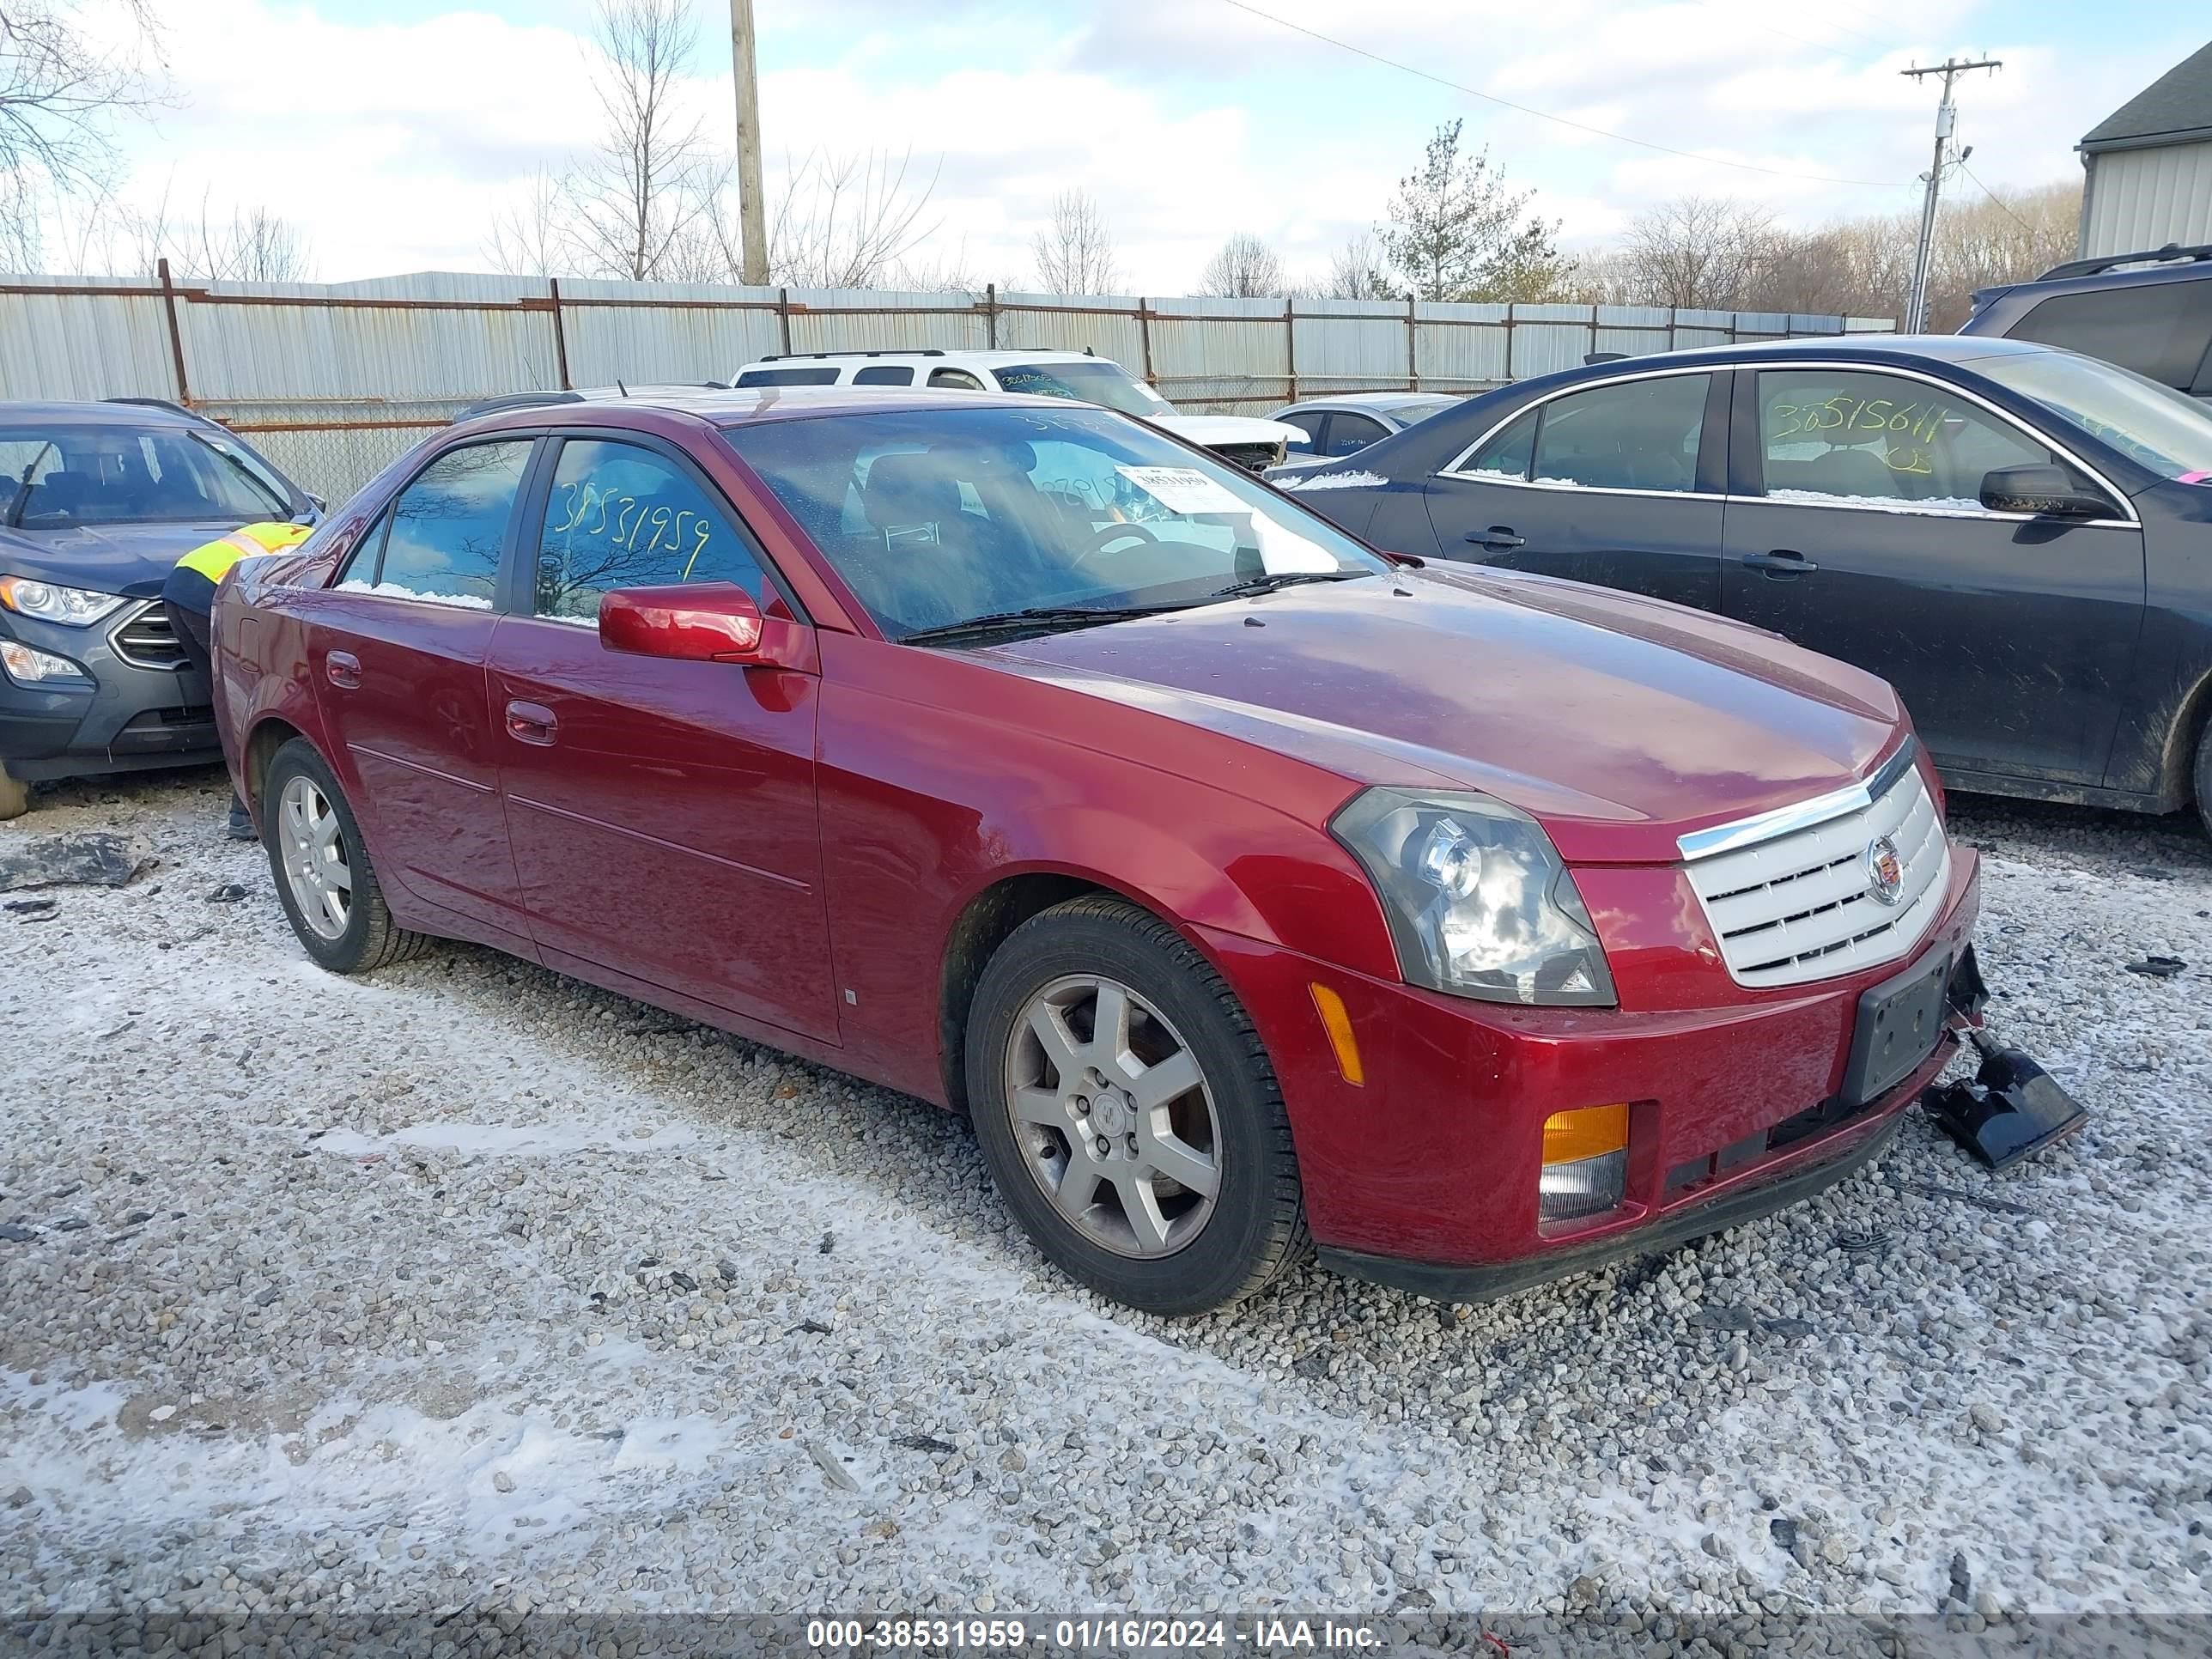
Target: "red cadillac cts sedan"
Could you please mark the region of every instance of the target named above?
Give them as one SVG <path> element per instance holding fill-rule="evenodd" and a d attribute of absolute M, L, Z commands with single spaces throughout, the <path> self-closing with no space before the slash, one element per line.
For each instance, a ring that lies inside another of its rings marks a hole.
<path fill-rule="evenodd" d="M 1672 605 L 1540 578 L 1381 556 L 1237 469 L 1115 412 L 1041 399 L 785 390 L 517 407 L 446 429 L 389 469 L 291 556 L 240 567 L 219 598 L 219 719 L 302 946 L 342 974 L 397 960 L 431 935 L 473 939 L 969 1115 L 1005 1201 L 1047 1255 L 1103 1294 L 1165 1315 L 1205 1310 L 1260 1289 L 1316 1244 L 1328 1264 L 1441 1298 L 1476 1299 L 1770 1211 L 1840 1178 L 1881 1150 L 1975 1006 L 1976 858 L 1948 840 L 1939 783 L 1884 683 L 1759 631 Z"/>

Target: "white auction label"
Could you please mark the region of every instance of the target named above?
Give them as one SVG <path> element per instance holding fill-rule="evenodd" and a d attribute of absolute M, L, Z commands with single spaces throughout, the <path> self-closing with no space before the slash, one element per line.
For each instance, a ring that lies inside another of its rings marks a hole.
<path fill-rule="evenodd" d="M 1224 485 L 1196 469 L 1169 466 L 1119 465 L 1115 471 L 1175 514 L 1190 514 L 1221 513 L 1249 513 L 1255 510 Z"/>

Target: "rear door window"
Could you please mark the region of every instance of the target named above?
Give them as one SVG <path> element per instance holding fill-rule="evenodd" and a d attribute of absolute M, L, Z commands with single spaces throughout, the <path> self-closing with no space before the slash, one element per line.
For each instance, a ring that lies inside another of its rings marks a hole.
<path fill-rule="evenodd" d="M 2009 331 L 2009 337 L 2061 347 L 2110 362 L 2179 390 L 2191 389 L 2212 344 L 2212 280 L 2199 279 L 2125 285 L 2106 289 L 2051 295 L 2036 305 Z"/>
<path fill-rule="evenodd" d="M 617 589 L 715 581 L 737 583 L 762 602 L 765 579 L 760 562 L 720 505 L 674 460 L 648 447 L 611 441 L 572 440 L 563 442 L 548 497 L 533 580 L 534 615 L 586 626 L 596 625 L 601 596 Z"/>
<path fill-rule="evenodd" d="M 424 469 L 396 500 L 385 519 L 380 536 L 365 539 L 339 586 L 341 589 L 487 610 L 495 605 L 501 555 L 514 504 L 535 441 L 525 439 L 465 445 L 447 452 Z"/>
<path fill-rule="evenodd" d="M 984 389 L 981 381 L 975 375 L 961 369 L 939 367 L 930 374 L 928 384 L 932 388 L 981 391 Z"/>
<path fill-rule="evenodd" d="M 1294 428 L 1304 434 L 1303 440 L 1286 440 L 1286 447 L 1289 451 L 1312 453 L 1319 439 L 1321 428 L 1326 416 L 1324 411 L 1308 410 L 1291 412 L 1275 417 L 1280 423 Z"/>
<path fill-rule="evenodd" d="M 1711 380 L 1708 374 L 1677 374 L 1611 385 L 1557 398 L 1541 406 L 1532 477 L 1538 483 L 1656 492 L 1688 492 L 1696 489 L 1698 457 Z"/>
<path fill-rule="evenodd" d="M 873 365 L 860 368 L 854 376 L 853 384 L 859 385 L 909 386 L 913 384 L 915 371 L 911 365 Z"/>
<path fill-rule="evenodd" d="M 1387 435 L 1382 425 L 1370 417 L 1353 413 L 1339 411 L 1331 414 L 1322 453 L 1328 457 L 1336 458 L 1350 455 Z"/>

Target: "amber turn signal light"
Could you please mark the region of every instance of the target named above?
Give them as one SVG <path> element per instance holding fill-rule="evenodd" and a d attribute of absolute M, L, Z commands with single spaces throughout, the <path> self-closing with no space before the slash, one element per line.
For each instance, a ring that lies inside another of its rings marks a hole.
<path fill-rule="evenodd" d="M 1346 1082 L 1355 1086 L 1364 1086 L 1364 1066 L 1346 1008 L 1339 993 L 1318 981 L 1310 984 L 1310 994 L 1335 1055 L 1340 1073 Z"/>

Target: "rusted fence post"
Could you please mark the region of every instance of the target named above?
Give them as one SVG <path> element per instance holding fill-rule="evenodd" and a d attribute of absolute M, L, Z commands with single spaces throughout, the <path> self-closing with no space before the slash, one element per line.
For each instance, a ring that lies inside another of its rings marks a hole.
<path fill-rule="evenodd" d="M 175 295 L 169 264 L 166 258 L 157 258 L 157 270 L 165 309 L 179 404 L 190 407 L 191 397 Z"/>
<path fill-rule="evenodd" d="M 1418 392 L 1419 388 L 1417 346 L 1418 332 L 1417 297 L 1409 292 L 1407 305 L 1407 356 L 1408 391 Z"/>
<path fill-rule="evenodd" d="M 1294 300 L 1286 297 L 1285 307 L 1285 357 L 1288 384 L 1288 401 L 1294 404 L 1298 400 L 1298 385 L 1295 343 L 1296 334 L 1295 325 L 1297 319 Z"/>
<path fill-rule="evenodd" d="M 548 277 L 559 386 L 561 390 L 573 389 L 565 339 L 565 330 L 561 292 L 557 277 Z"/>

